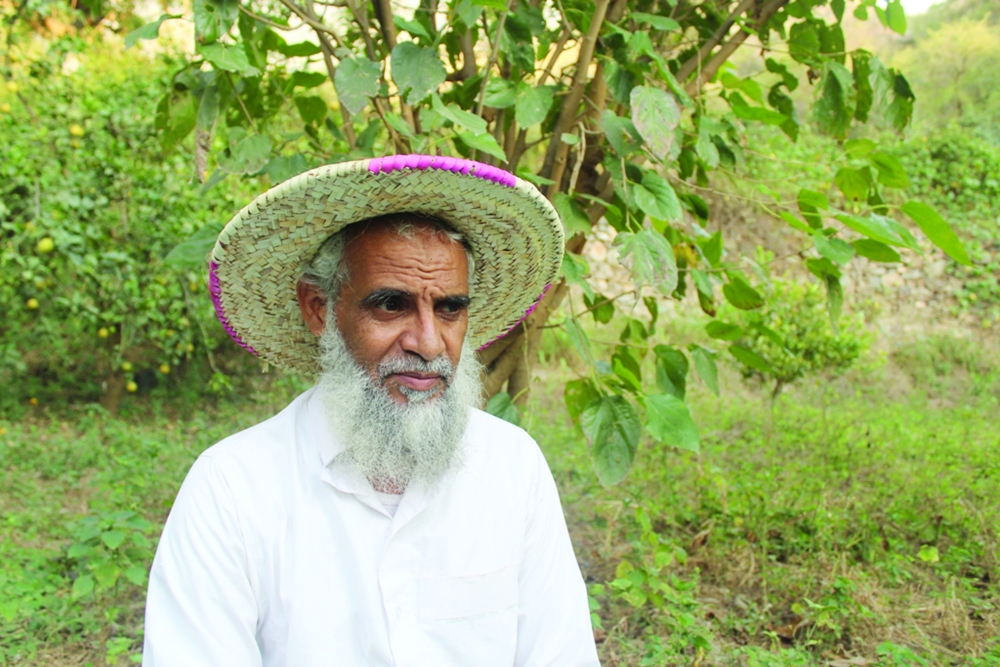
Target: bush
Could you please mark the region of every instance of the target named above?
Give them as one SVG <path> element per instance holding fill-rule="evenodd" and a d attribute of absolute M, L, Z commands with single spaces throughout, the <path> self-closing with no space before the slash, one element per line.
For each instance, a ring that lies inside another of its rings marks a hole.
<path fill-rule="evenodd" d="M 154 110 L 168 77 L 169 60 L 155 62 L 108 45 L 86 46 L 81 39 L 68 37 L 54 43 L 44 58 L 15 66 L 10 85 L 0 90 L 0 133 L 4 138 L 0 145 L 0 301 L 6 325 L 0 329 L 0 385 L 5 386 L 0 411 L 30 399 L 43 402 L 59 399 L 103 400 L 113 410 L 123 391 L 143 391 L 159 383 L 175 385 L 187 366 L 200 385 L 207 377 L 206 363 L 190 364 L 229 340 L 214 320 L 203 271 L 185 271 L 166 265 L 162 259 L 176 243 L 211 221 L 224 221 L 250 197 L 255 181 L 205 194 L 193 179 L 194 167 L 179 154 L 163 155 L 153 124 Z M 64 57 L 72 51 L 83 65 L 73 74 L 61 74 Z"/>
<path fill-rule="evenodd" d="M 765 306 L 756 310 L 745 311 L 728 308 L 727 316 L 740 325 L 743 333 L 738 342 L 737 351 L 733 352 L 745 377 L 753 377 L 773 385 L 772 394 L 776 397 L 785 386 L 806 376 L 826 371 L 842 371 L 851 367 L 870 346 L 873 335 L 865 330 L 863 317 L 860 313 L 841 316 L 835 332 L 828 313 L 826 295 L 817 283 L 780 278 L 771 280 L 772 291 Z"/>

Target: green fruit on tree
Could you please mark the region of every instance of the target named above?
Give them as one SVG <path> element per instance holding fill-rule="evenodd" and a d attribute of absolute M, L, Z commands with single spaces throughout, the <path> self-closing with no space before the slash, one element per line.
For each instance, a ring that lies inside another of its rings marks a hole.
<path fill-rule="evenodd" d="M 164 363 L 160 365 L 159 369 L 161 373 L 165 375 L 170 373 L 171 367 L 170 369 L 170 364 Z"/>
<path fill-rule="evenodd" d="M 29 298 L 26 303 L 26 307 L 30 310 L 35 310 L 39 308 L 39 301 L 35 298 Z"/>
<path fill-rule="evenodd" d="M 44 237 L 38 241 L 36 248 L 39 253 L 49 253 L 53 251 L 55 247 L 54 240 L 50 237 Z"/>
<path fill-rule="evenodd" d="M 102 327 L 98 330 L 97 334 L 99 338 L 105 339 L 109 337 L 109 332 L 107 328 Z"/>
<path fill-rule="evenodd" d="M 123 362 L 121 367 L 124 372 L 131 372 L 133 368 L 133 367 L 131 363 L 126 361 L 127 362 Z"/>
<path fill-rule="evenodd" d="M 129 381 L 126 385 L 126 390 L 130 393 L 134 393 L 136 392 L 138 388 L 137 383 L 133 381 Z"/>

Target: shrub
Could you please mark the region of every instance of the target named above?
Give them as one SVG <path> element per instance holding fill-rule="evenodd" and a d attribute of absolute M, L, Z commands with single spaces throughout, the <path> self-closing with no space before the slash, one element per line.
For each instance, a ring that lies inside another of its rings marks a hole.
<path fill-rule="evenodd" d="M 11 85 L 0 90 L 5 113 L 0 114 L 0 264 L 0 300 L 5 326 L 0 329 L 0 385 L 5 387 L 0 411 L 25 400 L 102 399 L 113 410 L 123 390 L 144 390 L 158 383 L 176 384 L 191 360 L 227 342 L 224 332 L 214 322 L 203 270 L 184 271 L 164 264 L 163 258 L 174 245 L 210 221 L 225 221 L 248 198 L 256 180 L 206 194 L 193 179 L 193 165 L 178 154 L 163 155 L 152 121 L 170 61 L 152 61 L 108 45 L 85 46 L 81 39 L 67 37 L 55 43 L 46 57 L 16 66 Z M 68 52 L 77 53 L 82 66 L 73 74 L 61 74 L 62 61 Z"/>
<path fill-rule="evenodd" d="M 728 308 L 728 316 L 741 326 L 742 332 L 733 355 L 739 363 L 743 376 L 757 378 L 772 385 L 772 393 L 776 397 L 785 386 L 806 376 L 826 371 L 840 372 L 851 367 L 870 346 L 873 335 L 865 330 L 863 317 L 860 313 L 841 316 L 835 331 L 828 313 L 826 295 L 817 283 L 772 278 L 772 294 L 763 308 L 747 311 Z"/>

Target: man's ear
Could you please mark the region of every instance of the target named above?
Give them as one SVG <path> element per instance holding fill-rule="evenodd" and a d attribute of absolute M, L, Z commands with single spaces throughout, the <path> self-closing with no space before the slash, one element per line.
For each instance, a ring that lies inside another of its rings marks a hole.
<path fill-rule="evenodd" d="M 310 332 L 319 337 L 325 329 L 327 318 L 327 299 L 318 287 L 306 281 L 300 280 L 297 285 L 297 297 L 304 321 Z"/>

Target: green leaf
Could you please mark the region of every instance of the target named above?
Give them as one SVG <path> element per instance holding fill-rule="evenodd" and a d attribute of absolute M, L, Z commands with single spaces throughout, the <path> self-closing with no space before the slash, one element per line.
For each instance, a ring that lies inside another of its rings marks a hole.
<path fill-rule="evenodd" d="M 761 307 L 764 303 L 764 299 L 762 295 L 748 283 L 745 279 L 738 275 L 730 275 L 729 282 L 722 286 L 723 293 L 727 301 L 735 307 L 744 310 L 752 310 Z"/>
<path fill-rule="evenodd" d="M 717 365 L 715 359 L 715 353 L 699 345 L 694 344 L 689 347 L 697 371 L 702 380 L 712 393 L 719 396 L 718 375 Z"/>
<path fill-rule="evenodd" d="M 697 426 L 692 419 L 687 405 L 679 398 L 670 394 L 659 394 L 645 397 L 646 413 L 646 430 L 658 441 L 682 449 L 698 453 L 700 448 L 700 438 Z"/>
<path fill-rule="evenodd" d="M 813 236 L 816 249 L 821 255 L 842 266 L 847 264 L 854 257 L 854 249 L 849 243 L 837 238 L 828 238 L 820 233 L 818 233 Z"/>
<path fill-rule="evenodd" d="M 665 295 L 671 294 L 677 286 L 678 274 L 675 257 L 671 246 L 663 236 L 652 230 L 644 229 L 634 234 L 627 232 L 621 233 L 615 238 L 614 245 L 618 247 L 622 264 L 630 269 L 637 289 L 644 285 L 652 286 Z"/>
<path fill-rule="evenodd" d="M 572 421 L 577 422 L 585 409 L 588 405 L 600 397 L 600 393 L 595 388 L 591 380 L 587 379 L 578 379 L 566 383 L 564 390 L 564 399 L 567 409 Z"/>
<path fill-rule="evenodd" d="M 570 284 L 574 284 L 581 287 L 586 295 L 593 300 L 594 294 L 589 284 L 584 277 L 590 273 L 590 268 L 585 259 L 581 256 L 573 253 L 565 252 L 562 260 L 561 269 L 562 274 Z"/>
<path fill-rule="evenodd" d="M 472 4 L 476 6 L 493 9 L 498 12 L 506 10 L 506 4 L 505 0 L 471 0 Z"/>
<path fill-rule="evenodd" d="M 543 86 L 531 87 L 526 84 L 519 89 L 515 105 L 515 117 L 518 124 L 524 129 L 540 123 L 545 120 L 553 104 L 555 86 Z"/>
<path fill-rule="evenodd" d="M 125 37 L 124 46 L 127 51 L 130 48 L 139 40 L 153 40 L 158 38 L 160 27 L 164 21 L 168 20 L 182 18 L 181 14 L 163 14 L 156 20 L 132 31 Z"/>
<path fill-rule="evenodd" d="M 619 156 L 625 157 L 634 152 L 642 145 L 642 137 L 631 120 L 619 117 L 612 110 L 606 109 L 601 114 L 601 126 L 609 142 Z"/>
<path fill-rule="evenodd" d="M 838 323 L 842 309 L 843 303 L 843 292 L 839 277 L 831 275 L 825 275 L 824 281 L 827 291 L 827 308 L 829 315 L 831 326 L 836 335 L 839 331 Z"/>
<path fill-rule="evenodd" d="M 239 14 L 239 0 L 194 0 L 193 8 L 196 36 L 200 44 L 206 44 L 214 42 L 229 31 Z"/>
<path fill-rule="evenodd" d="M 460 131 L 456 133 L 459 139 L 469 147 L 495 157 L 500 160 L 506 161 L 506 156 L 494 137 L 488 133 L 476 134 L 466 131 Z"/>
<path fill-rule="evenodd" d="M 595 293 L 593 299 L 584 294 L 584 301 L 585 305 L 590 311 L 595 321 L 602 324 L 606 324 L 613 319 L 616 309 L 613 301 L 601 294 Z"/>
<path fill-rule="evenodd" d="M 379 64 L 362 57 L 352 57 L 341 60 L 337 68 L 334 79 L 334 84 L 340 104 L 344 106 L 352 115 L 358 115 L 368 104 L 370 99 L 378 94 L 381 71 Z"/>
<path fill-rule="evenodd" d="M 233 46 L 214 43 L 198 46 L 198 53 L 216 69 L 235 73 L 247 77 L 255 77 L 261 74 L 260 70 L 250 64 L 245 50 L 240 46 Z"/>
<path fill-rule="evenodd" d="M 907 28 L 907 21 L 904 9 L 900 0 L 890 0 L 887 5 L 886 10 L 886 22 L 888 27 L 895 32 L 901 35 L 905 35 Z"/>
<path fill-rule="evenodd" d="M 288 85 L 291 87 L 313 88 L 321 85 L 328 80 L 328 75 L 317 72 L 295 71 L 288 80 Z"/>
<path fill-rule="evenodd" d="M 738 361 L 748 367 L 761 373 L 774 374 L 775 370 L 766 359 L 748 348 L 738 345 L 731 345 L 728 349 L 731 355 Z"/>
<path fill-rule="evenodd" d="M 729 102 L 732 110 L 737 117 L 745 120 L 761 122 L 772 125 L 780 126 L 788 120 L 787 116 L 779 112 L 767 108 L 748 105 L 742 96 L 738 92 L 734 92 L 729 95 Z"/>
<path fill-rule="evenodd" d="M 294 102 L 304 122 L 319 124 L 327 114 L 327 104 L 322 98 L 315 96 L 295 96 Z"/>
<path fill-rule="evenodd" d="M 633 124 L 654 155 L 664 160 L 669 158 L 675 138 L 674 130 L 679 123 L 681 114 L 676 98 L 670 93 L 654 87 L 644 86 L 635 86 L 630 93 L 631 115 Z"/>
<path fill-rule="evenodd" d="M 711 338 L 728 341 L 734 341 L 738 339 L 743 335 L 743 331 L 741 327 L 735 324 L 717 320 L 712 320 L 706 324 L 705 328 L 706 332 Z"/>
<path fill-rule="evenodd" d="M 781 211 L 780 215 L 789 225 L 798 230 L 811 234 L 815 230 L 788 211 Z"/>
<path fill-rule="evenodd" d="M 657 386 L 664 392 L 683 400 L 686 392 L 686 379 L 689 369 L 689 363 L 686 356 L 682 352 L 671 346 L 665 345 L 658 345 L 653 349 L 657 358 L 656 365 L 656 378 Z"/>
<path fill-rule="evenodd" d="M 680 24 L 672 18 L 641 12 L 633 12 L 628 16 L 640 24 L 649 25 L 656 30 L 667 31 L 680 30 Z"/>
<path fill-rule="evenodd" d="M 484 119 L 453 104 L 445 105 L 437 94 L 433 93 L 431 97 L 432 109 L 443 117 L 457 126 L 464 127 L 475 135 L 480 135 L 487 132 L 487 123 Z"/>
<path fill-rule="evenodd" d="M 910 182 L 905 170 L 897 159 L 893 156 L 884 152 L 875 152 L 870 155 L 869 159 L 872 164 L 878 171 L 878 181 L 887 187 L 902 188 L 906 188 L 910 186 Z"/>
<path fill-rule="evenodd" d="M 863 159 L 872 153 L 877 146 L 876 142 L 865 138 L 847 140 L 844 144 L 844 151 L 847 156 L 852 158 Z"/>
<path fill-rule="evenodd" d="M 814 114 L 817 125 L 822 132 L 838 137 L 845 137 L 850 128 L 856 105 L 856 99 L 852 73 L 841 64 L 827 61 L 824 66 L 824 72 L 821 95 L 814 105 Z"/>
<path fill-rule="evenodd" d="M 89 575 L 85 574 L 77 577 L 73 584 L 72 591 L 72 597 L 76 600 L 92 593 L 95 587 L 95 580 Z"/>
<path fill-rule="evenodd" d="M 137 565 L 131 565 L 123 573 L 128 581 L 137 586 L 143 586 L 146 582 L 147 571 L 144 567 Z"/>
<path fill-rule="evenodd" d="M 192 270 L 203 269 L 208 265 L 208 253 L 212 252 L 223 226 L 222 222 L 209 222 L 203 227 L 176 245 L 166 256 L 163 261 L 180 269 Z"/>
<path fill-rule="evenodd" d="M 682 206 L 672 186 L 660 175 L 652 171 L 645 171 L 642 178 L 642 187 L 653 196 L 653 201 L 650 208 L 643 208 L 644 212 L 655 218 L 672 222 L 677 222 L 681 221 L 683 214 Z M 641 205 L 638 201 L 638 194 L 636 194 L 637 204 Z"/>
<path fill-rule="evenodd" d="M 436 48 L 421 47 L 409 41 L 397 43 L 391 54 L 391 67 L 392 77 L 407 103 L 414 104 L 420 102 L 447 80 L 447 73 Z"/>
<path fill-rule="evenodd" d="M 815 26 L 810 22 L 806 21 L 799 23 L 794 23 L 789 32 L 788 46 L 791 57 L 798 62 L 805 63 L 812 63 L 818 58 L 820 47 L 820 38 Z"/>
<path fill-rule="evenodd" d="M 321 53 L 321 47 L 317 44 L 310 42 L 301 42 L 292 44 L 283 43 L 279 43 L 275 50 L 287 57 L 309 57 Z"/>
<path fill-rule="evenodd" d="M 851 243 L 858 255 L 876 261 L 886 263 L 897 263 L 901 261 L 900 255 L 888 245 L 869 239 L 859 239 Z"/>
<path fill-rule="evenodd" d="M 269 139 L 262 135 L 248 135 L 239 140 L 229 148 L 229 156 L 219 156 L 219 167 L 228 172 L 236 174 L 250 174 L 258 172 L 267 162 L 270 155 L 271 147 Z"/>
<path fill-rule="evenodd" d="M 592 366 L 594 364 L 594 360 L 588 337 L 574 317 L 565 321 L 564 325 L 571 342 L 573 346 L 585 363 Z"/>
<path fill-rule="evenodd" d="M 721 260 L 723 252 L 723 238 L 721 232 L 716 232 L 707 239 L 697 241 L 705 258 L 712 267 L 717 266 Z"/>
<path fill-rule="evenodd" d="M 970 259 L 962 243 L 949 224 L 931 207 L 921 202 L 909 201 L 902 206 L 902 211 L 916 223 L 932 243 L 957 262 L 966 265 L 971 265 Z"/>
<path fill-rule="evenodd" d="M 513 402 L 512 397 L 505 391 L 501 391 L 490 398 L 485 407 L 485 411 L 489 414 L 497 417 L 515 425 L 520 425 L 520 412 L 517 406 Z"/>
<path fill-rule="evenodd" d="M 101 540 L 108 548 L 113 550 L 120 546 L 124 541 L 126 537 L 126 532 L 119 530 L 110 530 L 101 534 Z"/>
<path fill-rule="evenodd" d="M 869 182 L 867 177 L 862 170 L 845 167 L 841 167 L 836 173 L 834 179 L 834 184 L 842 193 L 846 199 L 854 201 L 864 201 L 867 199 L 869 190 Z"/>
<path fill-rule="evenodd" d="M 422 37 L 426 39 L 431 39 L 431 35 L 427 31 L 425 27 L 416 20 L 408 20 L 398 15 L 393 15 L 393 21 L 397 29 L 408 32 L 412 37 Z"/>
<path fill-rule="evenodd" d="M 562 221 L 567 239 L 578 233 L 586 235 L 590 233 L 592 227 L 591 222 L 589 217 L 578 204 L 569 195 L 559 192 L 554 195 L 552 202 Z"/>
<path fill-rule="evenodd" d="M 627 389 L 638 393 L 642 391 L 641 370 L 640 362 L 632 352 L 630 348 L 622 346 L 617 349 L 612 357 L 612 370 L 614 374 L 623 381 Z"/>
<path fill-rule="evenodd" d="M 841 214 L 836 216 L 836 219 L 849 228 L 867 237 L 885 244 L 907 247 L 914 247 L 896 232 L 894 221 L 886 217 L 872 214 L 864 218 L 858 218 Z"/>
<path fill-rule="evenodd" d="M 204 90 L 199 101 L 197 116 L 197 127 L 210 133 L 216 122 L 219 111 L 219 92 L 214 84 Z"/>
<path fill-rule="evenodd" d="M 581 415 L 581 426 L 591 445 L 591 455 L 599 480 L 603 486 L 610 487 L 624 479 L 632 465 L 641 435 L 641 424 L 634 407 L 621 396 L 603 396 L 591 402 Z"/>
<path fill-rule="evenodd" d="M 800 206 L 806 204 L 820 210 L 827 210 L 829 206 L 828 198 L 822 193 L 806 189 L 800 189 L 797 200 Z"/>
<path fill-rule="evenodd" d="M 507 79 L 499 78 L 494 77 L 490 79 L 487 85 L 484 101 L 485 105 L 491 107 L 499 109 L 507 108 L 516 104 L 518 95 L 517 84 Z"/>

